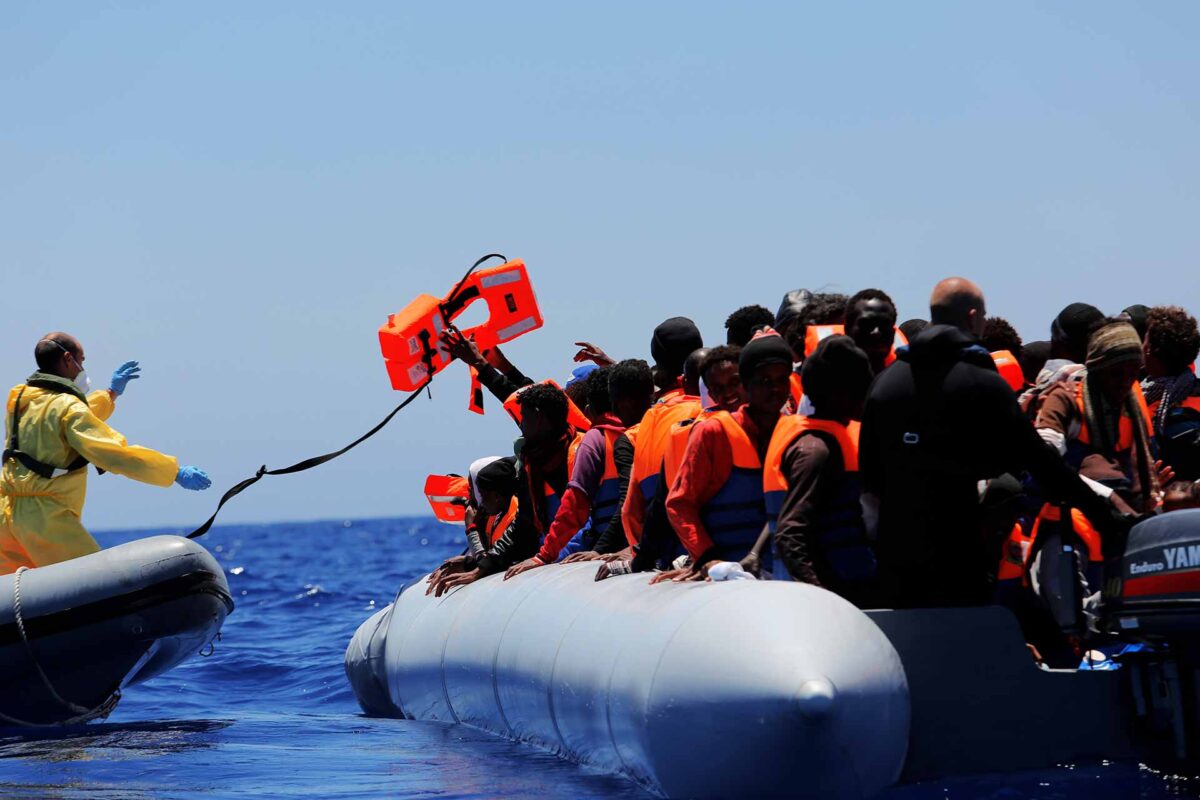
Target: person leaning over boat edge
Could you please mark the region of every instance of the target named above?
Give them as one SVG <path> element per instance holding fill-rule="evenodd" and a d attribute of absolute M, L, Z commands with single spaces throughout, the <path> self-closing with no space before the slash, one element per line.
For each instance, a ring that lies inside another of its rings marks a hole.
<path fill-rule="evenodd" d="M 533 384 L 519 393 L 517 398 L 520 408 L 522 440 L 518 440 L 518 511 L 512 523 L 493 544 L 492 548 L 479 559 L 468 559 L 453 566 L 445 564 L 430 576 L 427 592 L 440 596 L 449 589 L 470 583 L 500 571 L 536 553 L 543 537 L 556 515 L 560 500 L 566 490 L 574 459 L 584 435 L 567 422 L 568 400 L 562 390 L 550 384 Z"/>
<path fill-rule="evenodd" d="M 90 386 L 84 366 L 85 352 L 76 338 L 61 332 L 52 332 L 36 342 L 34 354 L 38 370 L 10 391 L 6 407 L 7 421 L 0 486 L 0 574 L 8 574 L 20 567 L 44 566 L 96 552 L 101 548 L 80 522 L 87 489 L 86 465 L 165 488 L 174 482 L 186 489 L 203 490 L 212 485 L 206 473 L 193 466 L 180 466 L 174 457 L 127 443 L 122 435 L 106 424 L 128 383 L 141 377 L 137 361 L 125 362 L 113 373 L 109 389 L 87 393 Z"/>
<path fill-rule="evenodd" d="M 590 536 L 584 538 L 584 551 L 592 551 L 604 537 L 604 550 L 610 550 L 616 540 L 624 541 L 624 533 L 620 526 L 620 509 L 632 462 L 632 450 L 624 450 L 621 462 L 616 459 L 620 439 L 627 429 L 637 424 L 651 405 L 654 388 L 649 366 L 641 359 L 629 359 L 591 373 L 589 392 L 589 411 L 598 411 L 593 428 L 585 434 L 575 459 L 570 481 L 554 520 L 537 554 L 509 568 L 505 576 L 506 580 L 531 569 L 553 563 L 590 520 Z"/>

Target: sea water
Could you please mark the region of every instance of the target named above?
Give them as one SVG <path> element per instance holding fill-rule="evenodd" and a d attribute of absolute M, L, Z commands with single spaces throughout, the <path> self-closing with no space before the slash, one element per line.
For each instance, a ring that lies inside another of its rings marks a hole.
<path fill-rule="evenodd" d="M 203 797 L 312 798 L 426 797 L 433 798 L 642 798 L 650 795 L 628 781 L 567 763 L 549 754 L 461 726 L 363 717 L 345 678 L 342 663 L 345 647 L 359 623 L 391 601 L 397 591 L 461 548 L 461 530 L 426 518 L 218 526 L 201 540 L 224 566 L 236 605 L 211 656 L 197 656 L 167 674 L 129 690 L 107 722 L 52 733 L 0 730 L 0 796 L 30 798 L 193 798 Z M 892 790 L 888 800 L 962 798 L 1096 800 L 1103 798 L 1175 798 L 1200 796 L 1195 780 L 1160 774 L 1134 764 L 1096 763 L 1001 776 L 951 780 Z M 179 532 L 162 529 L 103 533 L 97 536 L 104 547 L 153 534 Z"/>

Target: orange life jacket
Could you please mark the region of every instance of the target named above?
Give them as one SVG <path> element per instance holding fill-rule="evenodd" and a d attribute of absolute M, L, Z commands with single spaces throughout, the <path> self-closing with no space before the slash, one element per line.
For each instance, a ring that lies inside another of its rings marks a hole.
<path fill-rule="evenodd" d="M 390 315 L 387 322 L 379 328 L 379 341 L 393 389 L 413 392 L 430 376 L 444 369 L 454 359 L 439 339 L 444 330 L 471 305 L 481 300 L 487 304 L 489 315 L 487 323 L 461 331 L 468 338 L 473 337 L 480 350 L 489 349 L 542 326 L 543 321 L 524 262 L 518 258 L 499 266 L 476 271 L 455 291 L 444 299 L 422 294 L 400 312 Z"/>
<path fill-rule="evenodd" d="M 1014 392 L 1021 392 L 1025 385 L 1025 378 L 1019 362 L 1009 350 L 993 351 L 991 355 L 999 373 Z"/>
<path fill-rule="evenodd" d="M 861 509 L 861 488 L 858 477 L 858 426 L 843 425 L 835 421 L 799 416 L 783 416 L 776 424 L 764 463 L 763 484 L 768 524 L 773 534 L 788 491 L 787 477 L 783 473 L 783 459 L 788 449 L 800 436 L 815 432 L 830 434 L 838 444 L 844 469 L 842 480 L 827 499 L 825 506 L 818 511 L 815 528 L 821 558 L 842 584 L 864 584 L 872 581 L 876 573 L 876 560 L 867 536 Z M 776 577 L 789 577 L 784 570 L 776 570 Z"/>
<path fill-rule="evenodd" d="M 568 395 L 567 400 L 568 411 L 567 422 L 577 430 L 585 432 L 591 428 L 591 422 L 587 417 L 574 403 Z M 529 386 L 524 386 L 512 393 L 504 402 L 503 407 L 518 425 L 522 421 L 519 400 L 519 396 Z M 551 380 L 541 382 L 562 389 L 555 381 Z"/>
<path fill-rule="evenodd" d="M 763 489 L 763 464 L 758 455 L 757 449 L 747 433 L 728 412 L 720 411 L 710 417 L 718 421 L 730 444 L 733 462 L 729 477 L 717 492 L 700 510 L 701 518 L 720 559 L 737 562 L 746 556 L 754 547 L 767 520 Z M 760 566 L 765 572 L 771 573 L 773 565 L 773 548 L 768 547 L 760 555 Z"/>
<path fill-rule="evenodd" d="M 702 410 L 699 399 L 681 393 L 665 399 L 647 411 L 640 423 L 629 484 L 631 492 L 634 486 L 640 491 L 647 503 L 653 495 L 673 425 L 678 421 L 698 416 Z"/>
<path fill-rule="evenodd" d="M 541 489 L 545 503 L 545 519 L 542 519 L 540 514 L 534 514 L 535 525 L 543 539 L 550 526 L 556 517 L 562 498 L 549 483 L 543 482 Z M 576 456 L 585 434 L 579 431 L 575 431 L 573 438 L 568 446 L 566 468 L 568 483 L 573 472 Z M 532 484 L 532 467 L 525 463 L 524 468 L 529 479 Z M 537 487 L 533 487 L 536 492 Z"/>
<path fill-rule="evenodd" d="M 615 430 L 605 427 L 603 431 L 605 438 L 605 466 L 595 495 L 592 499 L 590 513 L 593 543 L 606 529 L 613 516 L 620 513 L 619 477 L 614 457 L 614 453 L 617 441 L 625 431 Z"/>
<path fill-rule="evenodd" d="M 511 500 L 508 510 L 503 514 L 494 515 L 488 518 L 487 522 L 480 528 L 481 537 L 485 548 L 491 548 L 499 538 L 511 524 L 517 515 L 518 507 L 518 500 L 515 495 Z"/>
<path fill-rule="evenodd" d="M 809 325 L 806 330 L 805 343 L 805 358 L 809 357 L 815 350 L 822 340 L 833 335 L 846 335 L 844 325 L 836 324 L 826 325 Z M 895 336 L 892 349 L 885 361 L 885 365 L 891 365 L 896 359 L 896 348 L 908 345 L 908 340 L 899 328 L 895 328 Z"/>
<path fill-rule="evenodd" d="M 802 381 L 800 374 L 793 370 L 789 377 L 790 387 L 790 398 L 789 410 L 793 413 L 797 413 L 802 401 L 804 393 Z"/>
<path fill-rule="evenodd" d="M 1026 565 L 1030 552 L 1033 537 L 1032 533 L 1027 534 L 1024 526 L 1018 521 L 1014 526 L 1002 547 L 1001 555 L 997 573 L 997 581 L 1014 581 L 1023 579 Z"/>
<path fill-rule="evenodd" d="M 437 519 L 447 523 L 460 523 L 464 521 L 470 495 L 469 480 L 465 477 L 454 475 L 429 475 L 425 483 L 424 492 Z"/>
<path fill-rule="evenodd" d="M 1075 399 L 1080 418 L 1080 429 L 1076 438 L 1067 442 L 1066 460 L 1077 471 L 1088 454 L 1093 452 L 1083 396 L 1085 381 L 1078 381 L 1074 383 Z M 1099 533 L 1078 509 L 1070 508 L 1070 528 L 1087 546 L 1087 556 L 1093 564 L 1103 563 L 1103 555 Z M 1064 525 L 1063 506 L 1046 503 L 1041 509 L 1032 531 L 1031 542 L 1036 543 L 1044 528 Z M 1132 450 L 1136 441 L 1134 433 L 1135 421 L 1122 412 L 1119 422 L 1116 454 L 1126 453 Z M 1144 420 L 1148 422 L 1149 414 L 1140 385 L 1135 383 L 1133 389 L 1135 400 Z"/>

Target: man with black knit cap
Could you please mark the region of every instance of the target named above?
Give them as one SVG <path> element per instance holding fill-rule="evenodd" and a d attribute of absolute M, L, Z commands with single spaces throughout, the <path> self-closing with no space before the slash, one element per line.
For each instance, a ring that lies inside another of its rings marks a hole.
<path fill-rule="evenodd" d="M 686 575 L 688 579 L 702 579 L 711 561 L 746 561 L 759 541 L 766 522 L 762 477 L 763 462 L 781 411 L 789 396 L 791 367 L 791 348 L 770 328 L 759 333 L 742 349 L 738 367 L 750 403 L 732 413 L 719 412 L 694 425 L 677 477 L 665 501 L 669 518 L 694 563 Z M 763 570 L 771 572 L 773 555 L 769 546 L 757 556 Z"/>
<path fill-rule="evenodd" d="M 1041 438 L 1022 414 L 1011 390 L 997 372 L 990 355 L 978 342 L 985 318 L 984 298 L 979 287 L 963 278 L 950 278 L 938 284 L 931 297 L 931 325 L 917 336 L 898 362 L 875 379 L 865 405 L 858 461 L 866 505 L 877 510 L 876 547 L 881 585 L 887 603 L 894 607 L 956 606 L 989 603 L 995 554 L 988 548 L 979 503 L 978 481 L 1028 470 L 1046 496 L 1081 508 L 1116 552 L 1129 524 L 1106 502 L 1093 493 Z"/>
<path fill-rule="evenodd" d="M 702 336 L 694 322 L 686 317 L 674 317 L 666 320 L 653 330 L 650 349 L 654 362 L 653 369 L 656 385 L 659 389 L 655 399 L 660 399 L 673 392 L 679 393 L 684 362 L 693 351 L 703 346 Z"/>

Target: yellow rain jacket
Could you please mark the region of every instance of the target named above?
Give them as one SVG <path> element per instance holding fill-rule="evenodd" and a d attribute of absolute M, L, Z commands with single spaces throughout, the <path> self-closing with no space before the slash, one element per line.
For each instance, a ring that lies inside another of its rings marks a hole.
<path fill-rule="evenodd" d="M 5 449 L 11 446 L 15 405 L 19 394 L 21 399 L 18 435 L 19 449 L 40 462 L 65 469 L 81 455 L 100 469 L 162 487 L 171 486 L 178 472 L 177 459 L 143 447 L 128 445 L 124 437 L 105 423 L 115 408 L 108 391 L 96 391 L 85 397 L 69 380 L 37 372 L 30 380 L 55 385 L 56 390 L 20 384 L 11 390 L 6 405 Z M 21 566 L 38 567 L 97 552 L 101 548 L 80 522 L 87 488 L 87 467 L 46 479 L 14 458 L 6 458 L 0 475 L 0 574 L 9 574 Z"/>

